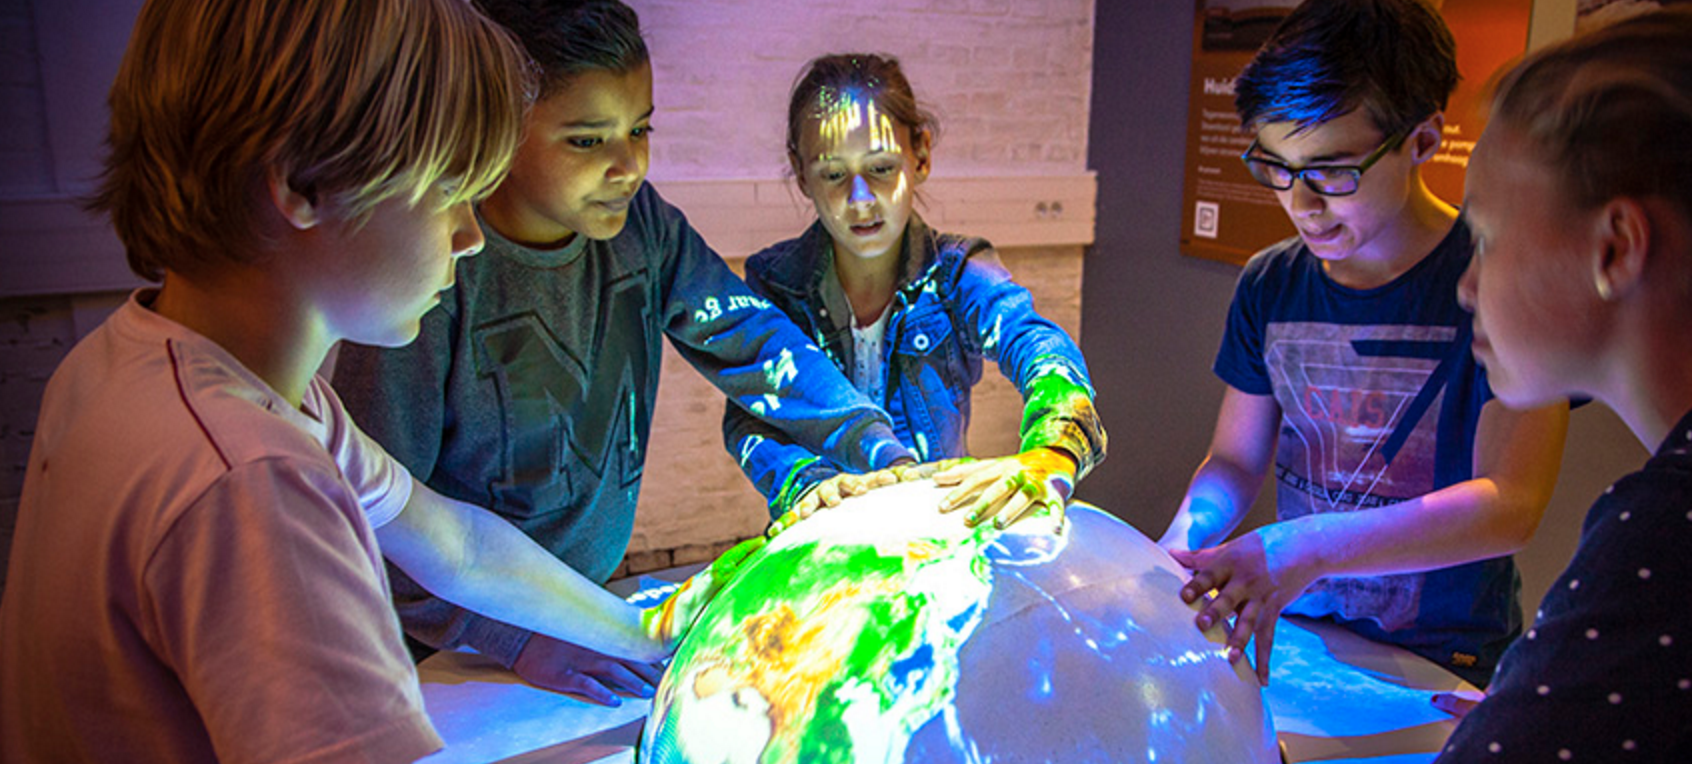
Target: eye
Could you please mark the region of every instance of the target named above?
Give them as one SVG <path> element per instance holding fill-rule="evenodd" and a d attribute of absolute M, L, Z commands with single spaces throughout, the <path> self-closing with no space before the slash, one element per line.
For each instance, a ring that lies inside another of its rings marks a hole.
<path fill-rule="evenodd" d="M 654 129 L 652 125 L 645 125 L 637 127 L 630 131 L 630 136 L 637 139 L 648 138 Z"/>
<path fill-rule="evenodd" d="M 842 180 L 846 177 L 846 173 L 841 170 L 830 168 L 821 170 L 818 174 L 820 178 L 828 182 L 838 182 Z"/>
<path fill-rule="evenodd" d="M 595 148 L 603 143 L 603 138 L 595 136 L 590 137 L 578 136 L 566 137 L 566 142 L 574 148 L 583 149 L 590 149 Z"/>
<path fill-rule="evenodd" d="M 878 176 L 886 176 L 894 174 L 899 170 L 899 163 L 889 162 L 872 166 L 870 172 Z"/>

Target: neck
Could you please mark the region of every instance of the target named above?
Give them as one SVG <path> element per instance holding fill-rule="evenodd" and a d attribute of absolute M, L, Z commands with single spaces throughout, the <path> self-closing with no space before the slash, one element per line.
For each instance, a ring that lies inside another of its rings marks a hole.
<path fill-rule="evenodd" d="M 518 200 L 516 193 L 504 193 L 503 186 L 479 204 L 480 219 L 507 240 L 533 249 L 544 250 L 561 248 L 569 244 L 577 234 L 567 228 L 534 213 L 532 209 Z"/>
<path fill-rule="evenodd" d="M 1367 246 L 1344 260 L 1325 261 L 1324 266 L 1329 277 L 1348 288 L 1369 289 L 1385 285 L 1407 272 L 1434 250 L 1449 233 L 1457 217 L 1457 210 L 1433 194 L 1417 174 L 1414 183 L 1414 188 L 1396 225 L 1379 233 Z"/>
<path fill-rule="evenodd" d="M 852 307 L 855 322 L 860 329 L 874 322 L 891 302 L 898 281 L 899 247 L 877 257 L 865 258 L 849 254 L 842 255 L 840 247 L 831 245 L 833 249 L 835 270 L 840 284 Z"/>
<path fill-rule="evenodd" d="M 1619 340 L 1608 355 L 1613 359 L 1606 366 L 1617 371 L 1606 376 L 1595 396 L 1610 406 L 1648 450 L 1655 450 L 1668 435 L 1671 428 L 1692 409 L 1692 339 L 1684 332 L 1684 321 L 1663 319 L 1654 326 L 1644 326 L 1645 317 L 1619 319 L 1615 335 Z M 1670 316 L 1683 312 L 1679 307 L 1671 307 L 1658 312 Z"/>
<path fill-rule="evenodd" d="M 189 279 L 169 271 L 151 310 L 190 329 L 217 344 L 281 395 L 290 405 L 299 408 L 314 373 L 322 363 L 334 341 L 321 321 L 270 281 L 270 274 L 247 266 L 235 266 L 204 278 Z"/>

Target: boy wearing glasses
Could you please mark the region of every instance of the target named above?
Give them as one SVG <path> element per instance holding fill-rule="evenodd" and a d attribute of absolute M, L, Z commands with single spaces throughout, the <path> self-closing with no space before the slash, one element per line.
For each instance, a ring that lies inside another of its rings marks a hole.
<path fill-rule="evenodd" d="M 1272 189 L 1299 233 L 1255 255 L 1239 278 L 1214 370 L 1227 385 L 1209 449 L 1161 543 L 1195 575 L 1181 593 L 1188 603 L 1216 592 L 1196 618 L 1201 629 L 1231 617 L 1230 659 L 1238 660 L 1254 635 L 1256 673 L 1267 684 L 1275 625 L 1282 612 L 1333 621 L 1369 639 L 1405 646 L 1484 688 L 1502 651 L 1521 630 L 1517 572 L 1509 556 L 1533 535 L 1554 486 L 1568 416 L 1566 404 L 1529 412 L 1509 411 L 1496 401 L 1470 350 L 1470 317 L 1456 302 L 1456 285 L 1472 256 L 1470 237 L 1455 208 L 1430 193 L 1419 172 L 1440 146 L 1445 104 L 1458 79 L 1453 39 L 1437 12 L 1418 0 L 1309 0 L 1293 10 L 1236 81 L 1236 108 L 1255 140 L 1242 158 L 1260 183 Z M 1273 465 L 1278 521 L 1222 543 L 1247 513 Z"/>

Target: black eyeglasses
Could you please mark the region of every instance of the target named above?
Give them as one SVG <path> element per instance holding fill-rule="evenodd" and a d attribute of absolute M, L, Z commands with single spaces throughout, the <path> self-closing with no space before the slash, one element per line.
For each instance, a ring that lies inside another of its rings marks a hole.
<path fill-rule="evenodd" d="M 1240 157 L 1255 180 L 1265 187 L 1280 191 L 1289 190 L 1301 177 L 1313 192 L 1327 196 L 1345 196 L 1357 192 L 1362 174 L 1386 154 L 1401 145 L 1411 132 L 1405 131 L 1389 138 L 1369 154 L 1358 165 L 1316 165 L 1297 167 L 1253 154 L 1259 147 L 1256 139 Z"/>

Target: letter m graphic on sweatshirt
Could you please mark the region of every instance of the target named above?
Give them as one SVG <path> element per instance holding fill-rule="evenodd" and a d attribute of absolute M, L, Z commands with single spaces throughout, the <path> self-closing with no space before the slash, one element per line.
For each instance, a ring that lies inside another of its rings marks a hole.
<path fill-rule="evenodd" d="M 571 484 L 573 475 L 584 481 L 619 487 L 633 486 L 641 476 L 643 441 L 650 428 L 650 411 L 639 403 L 656 371 L 648 328 L 644 273 L 605 286 L 599 319 L 593 327 L 560 326 L 556 332 L 531 311 L 480 326 L 476 331 L 478 376 L 492 381 L 497 387 L 506 437 L 501 461 L 505 466 L 503 478 L 490 487 L 503 506 L 523 506 L 543 511 L 572 503 L 577 492 L 594 490 L 592 486 Z"/>

